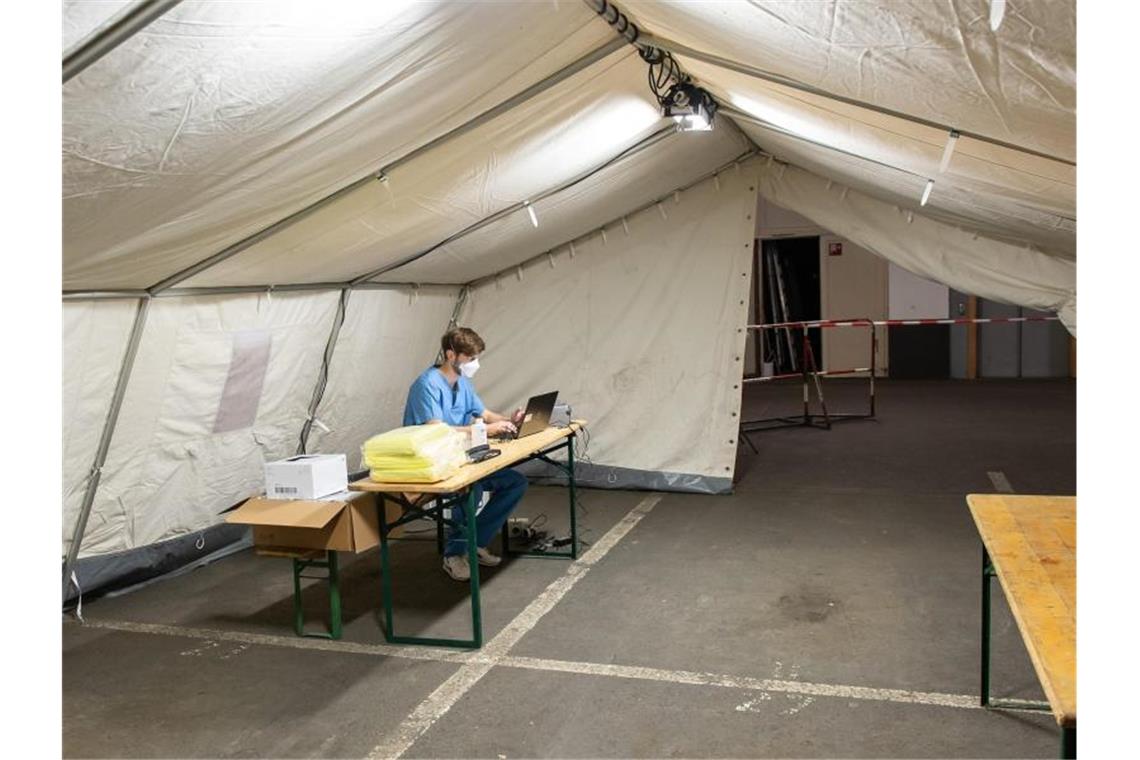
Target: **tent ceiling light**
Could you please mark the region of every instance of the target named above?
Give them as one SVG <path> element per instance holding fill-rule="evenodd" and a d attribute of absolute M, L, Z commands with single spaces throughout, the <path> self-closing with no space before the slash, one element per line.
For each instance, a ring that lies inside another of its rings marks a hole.
<path fill-rule="evenodd" d="M 529 202 L 524 202 L 524 206 L 528 213 L 532 224 L 536 229 L 538 226 L 538 222 L 535 211 Z"/>
<path fill-rule="evenodd" d="M 940 162 L 939 173 L 945 173 L 948 167 L 952 155 L 956 146 L 956 143 L 961 134 L 956 130 L 951 130 Z"/>
<path fill-rule="evenodd" d="M 663 116 L 674 119 L 678 126 L 678 131 L 709 131 L 713 128 L 712 123 L 717 107 L 716 103 L 707 91 L 687 82 L 680 82 L 672 85 L 661 101 Z"/>
<path fill-rule="evenodd" d="M 927 203 L 934 187 L 934 180 L 928 180 L 924 189 L 920 202 L 920 206 L 925 206 Z"/>
<path fill-rule="evenodd" d="M 989 22 L 991 30 L 996 32 L 1002 23 L 1004 16 L 1006 4 L 1006 0 L 990 0 L 990 11 Z"/>

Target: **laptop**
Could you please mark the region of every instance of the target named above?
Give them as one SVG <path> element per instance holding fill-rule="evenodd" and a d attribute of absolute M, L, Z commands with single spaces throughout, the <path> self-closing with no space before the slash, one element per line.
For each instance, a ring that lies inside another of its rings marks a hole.
<path fill-rule="evenodd" d="M 559 393 L 555 391 L 529 398 L 523 417 L 522 422 L 519 426 L 517 433 L 508 433 L 492 436 L 496 440 L 509 440 L 528 436 L 545 430 L 548 426 Z"/>

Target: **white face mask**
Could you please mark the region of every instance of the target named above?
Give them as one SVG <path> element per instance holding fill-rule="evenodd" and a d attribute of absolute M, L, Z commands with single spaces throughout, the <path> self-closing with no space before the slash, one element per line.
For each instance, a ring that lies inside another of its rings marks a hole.
<path fill-rule="evenodd" d="M 478 358 L 476 357 L 463 364 L 459 365 L 458 369 L 461 375 L 469 379 L 473 377 L 480 367 Z"/>

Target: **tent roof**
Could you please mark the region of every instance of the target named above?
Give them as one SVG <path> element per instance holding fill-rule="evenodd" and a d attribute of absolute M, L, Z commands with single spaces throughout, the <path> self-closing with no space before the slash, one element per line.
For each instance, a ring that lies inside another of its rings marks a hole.
<path fill-rule="evenodd" d="M 645 78 L 646 65 L 585 2 L 180 3 L 64 85 L 64 290 L 265 285 L 360 280 L 462 283 L 504 270 L 655 201 L 756 148 L 873 197 L 957 227 L 1068 261 L 1075 257 L 1075 2 L 1064 0 L 1010 6 L 998 31 L 990 30 L 987 1 L 868 3 L 670 3 L 630 0 L 620 5 L 647 38 L 675 51 L 683 68 L 724 106 L 714 133 L 665 134 Z M 72 48 L 123 7 L 123 3 L 65 3 L 65 47 Z M 961 132 L 946 172 L 939 166 L 951 127 Z M 928 178 L 936 181 L 928 205 L 918 204 Z M 522 204 L 529 202 L 541 221 L 536 230 Z"/>

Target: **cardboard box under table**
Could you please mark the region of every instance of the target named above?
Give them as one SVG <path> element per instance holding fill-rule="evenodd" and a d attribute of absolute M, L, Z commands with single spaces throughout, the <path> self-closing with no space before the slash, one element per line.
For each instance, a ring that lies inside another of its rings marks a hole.
<path fill-rule="evenodd" d="M 342 626 L 337 551 L 360 553 L 376 546 L 379 542 L 379 522 L 375 499 L 369 494 L 346 491 L 319 499 L 307 500 L 287 500 L 258 497 L 250 499 L 226 517 L 228 523 L 251 525 L 255 549 L 260 555 L 284 557 L 292 560 L 294 583 L 294 625 L 297 635 L 340 639 Z M 303 577 L 327 581 L 329 585 L 330 613 L 328 634 L 305 634 L 300 582 Z M 401 511 L 394 505 L 386 505 L 389 521 L 397 518 Z M 309 568 L 325 569 L 324 576 L 306 576 L 302 572 Z"/>
<path fill-rule="evenodd" d="M 575 505 L 574 444 L 576 433 L 587 425 L 584 420 L 574 420 L 568 427 L 549 427 L 545 430 L 519 439 L 490 442 L 491 447 L 499 451 L 498 456 L 475 463 L 464 464 L 452 477 L 433 483 L 386 483 L 365 479 L 350 483 L 349 490 L 375 493 L 386 501 L 385 518 L 380 527 L 381 579 L 386 641 L 394 643 L 470 648 L 480 648 L 482 643 L 482 627 L 478 564 L 475 545 L 476 507 L 472 485 L 499 470 L 533 459 L 539 459 L 560 469 L 567 475 L 570 509 L 570 549 L 565 552 L 511 552 L 505 525 L 503 533 L 504 554 L 571 559 L 578 559 L 578 544 Z M 398 635 L 394 631 L 393 595 L 387 539 L 408 522 L 422 518 L 435 520 L 440 531 L 444 522 L 452 523 L 443 516 L 444 509 L 453 507 L 465 511 L 471 596 L 472 634 L 471 639 L 432 638 Z M 567 451 L 566 463 L 551 459 L 548 455 L 563 449 Z M 394 520 L 388 507 L 396 504 L 401 514 Z"/>

